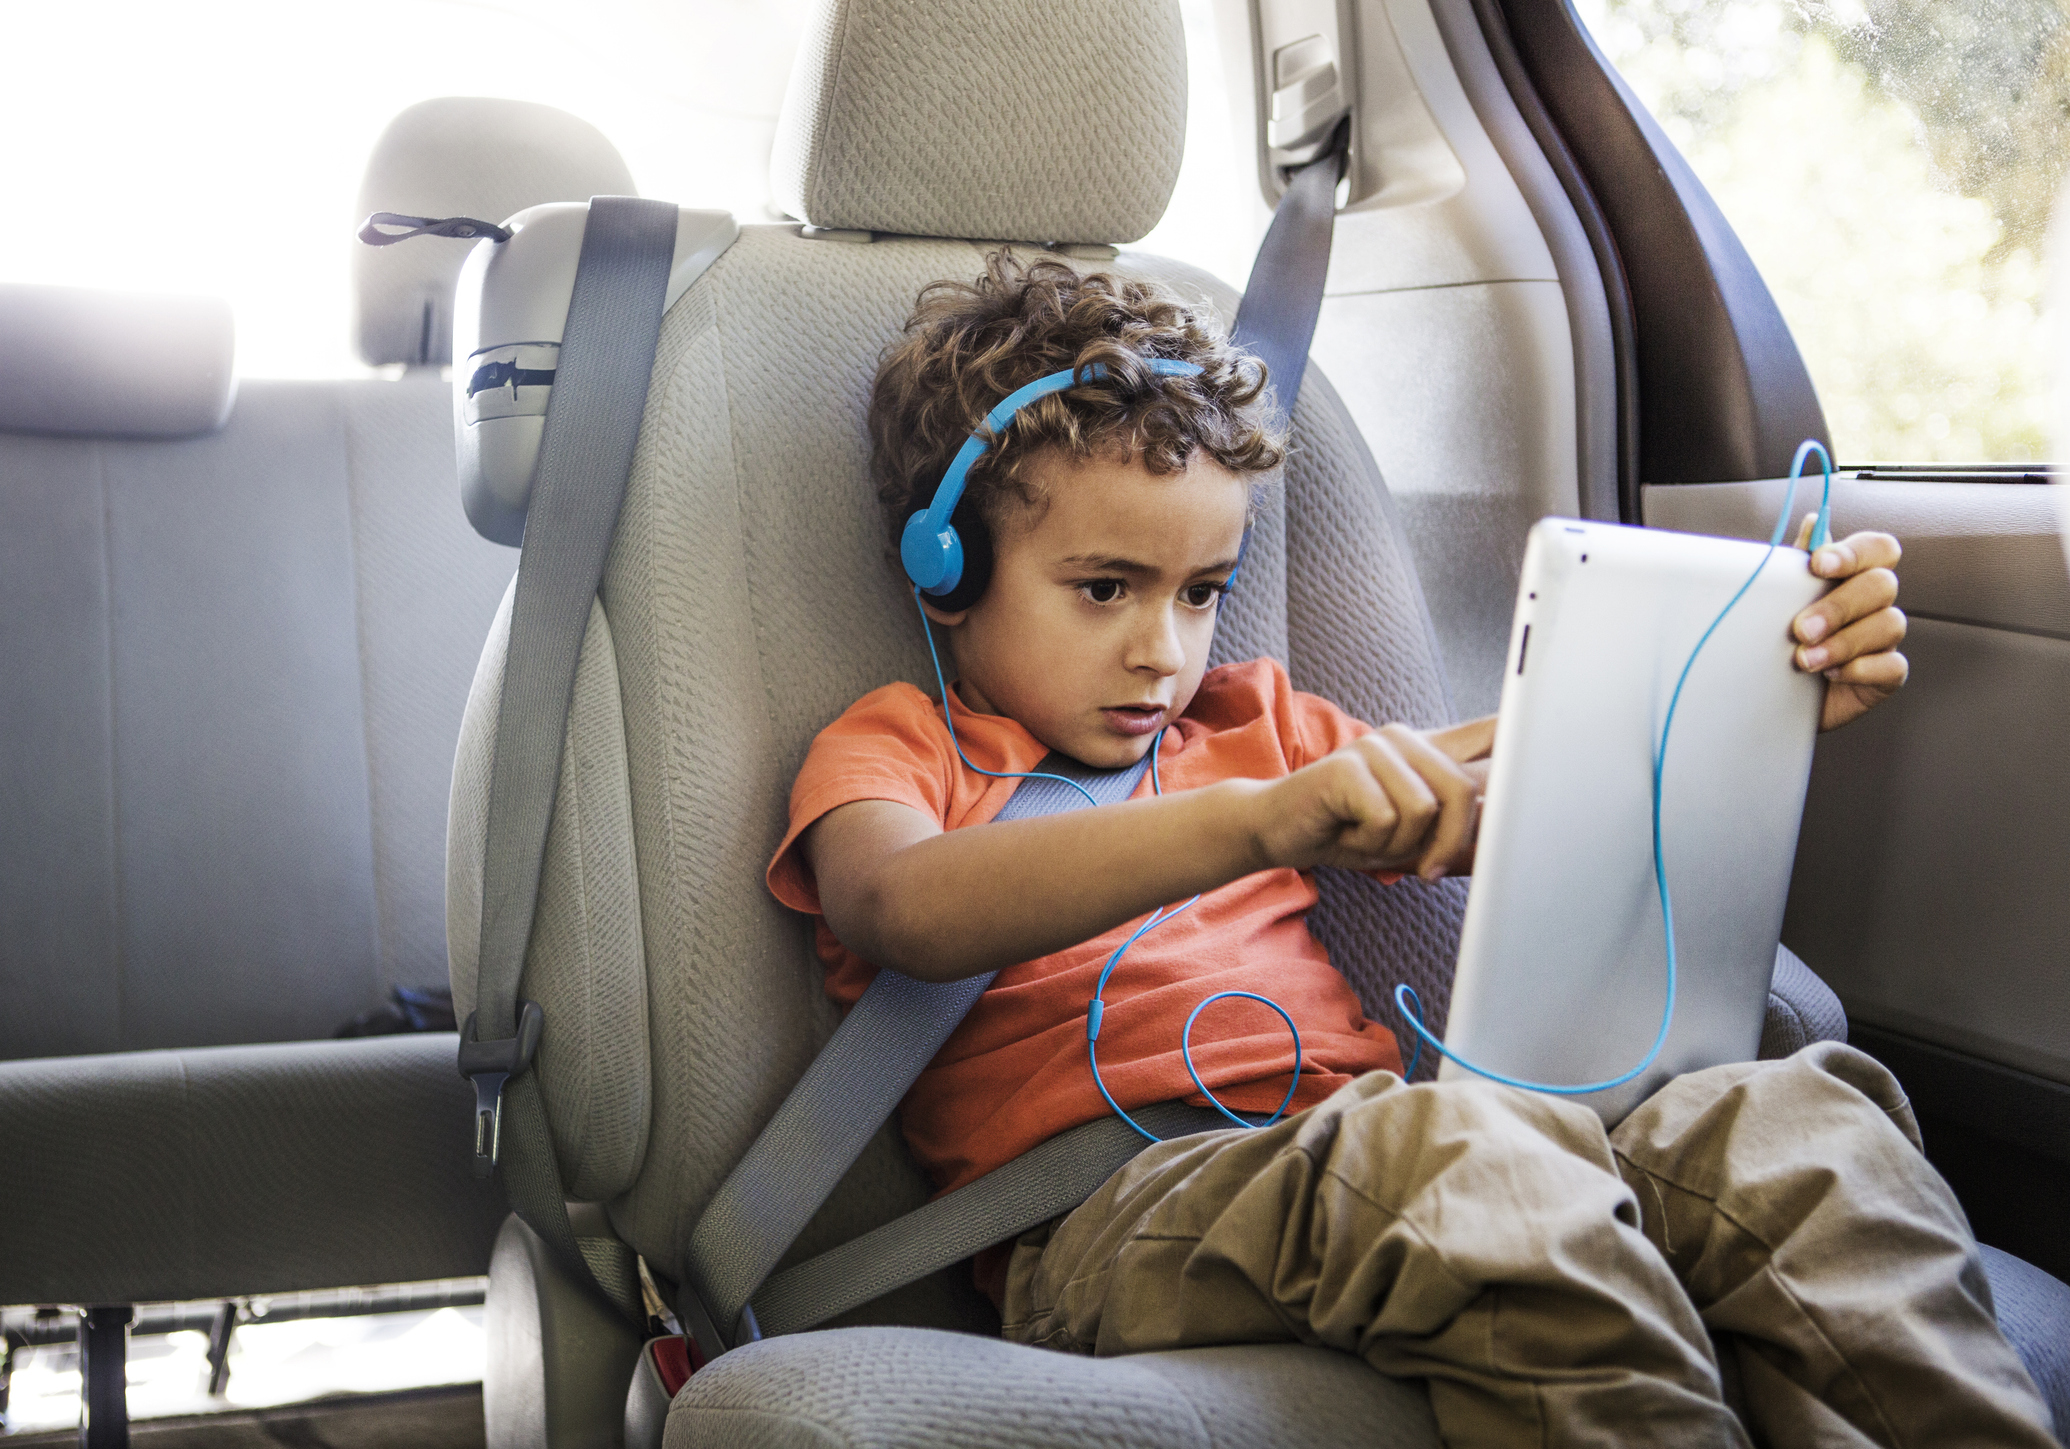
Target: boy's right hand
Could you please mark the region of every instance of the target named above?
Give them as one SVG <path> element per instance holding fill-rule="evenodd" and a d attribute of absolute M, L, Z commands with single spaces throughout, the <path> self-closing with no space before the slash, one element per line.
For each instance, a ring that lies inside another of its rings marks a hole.
<path fill-rule="evenodd" d="M 1428 881 L 1471 870 L 1496 721 L 1490 717 L 1441 730 L 1421 731 L 1393 723 L 1294 773 L 1252 797 L 1257 842 L 1269 866 L 1304 869 L 1323 864 L 1361 871 L 1411 870 Z"/>

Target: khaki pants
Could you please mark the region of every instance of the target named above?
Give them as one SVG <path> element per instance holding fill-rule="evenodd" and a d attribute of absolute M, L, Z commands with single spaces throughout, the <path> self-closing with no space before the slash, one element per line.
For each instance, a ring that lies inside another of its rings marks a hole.
<path fill-rule="evenodd" d="M 1072 1214 L 1024 1237 L 1013 1252 L 1004 1309 L 1008 1338 L 1101 1356 L 1211 1344 L 1296 1341 L 1357 1353 L 1385 1374 L 1425 1378 L 1448 1446 L 1665 1444 L 1788 1445 L 2050 1446 L 2048 1410 L 1996 1327 L 1988 1284 L 1963 1212 L 1920 1152 L 1916 1124 L 1895 1079 L 1864 1054 L 1828 1042 L 1780 1062 L 1715 1067 L 1671 1082 L 1608 1135 L 1591 1109 L 1566 1100 L 1474 1082 L 1406 1086 L 1387 1073 L 1370 1073 L 1308 1111 L 1266 1130 L 1216 1132 L 1152 1146 Z M 1710 1332 L 1720 1334 L 1742 1369 L 1747 1428 L 1725 1407 Z"/>

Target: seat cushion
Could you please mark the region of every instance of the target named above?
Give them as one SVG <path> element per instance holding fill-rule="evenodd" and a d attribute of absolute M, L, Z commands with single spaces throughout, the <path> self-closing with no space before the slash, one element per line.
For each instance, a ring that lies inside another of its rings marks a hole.
<path fill-rule="evenodd" d="M 1384 1377 L 1347 1353 L 1292 1345 L 1228 1346 L 1100 1359 L 1080 1357 L 973 1336 L 919 1329 L 857 1328 L 823 1331 L 764 1341 L 727 1354 L 697 1373 L 674 1400 L 666 1427 L 665 1449 L 817 1449 L 984 1444 L 1002 1449 L 1096 1445 L 1104 1449 L 1243 1449 L 1268 1444 L 1280 1449 L 1434 1449 L 1441 1442 L 1422 1386 Z"/>
<path fill-rule="evenodd" d="M 87 1304 L 209 1299 L 471 1275 L 484 1271 L 504 1208 L 496 1186 L 471 1175 L 471 1100 L 453 1072 L 458 1039 L 449 1032 L 0 1062 L 0 1225 L 0 1304 Z"/>
<path fill-rule="evenodd" d="M 1833 990 L 1786 946 L 1778 944 L 1758 1056 L 1764 1060 L 1782 1059 L 1818 1041 L 1848 1041 L 1845 1010 Z"/>
<path fill-rule="evenodd" d="M 2015 1256 L 1986 1245 L 1981 1250 L 2001 1330 L 2018 1353 L 2051 1410 L 2059 1438 L 2070 1425 L 2070 1286 Z"/>
<path fill-rule="evenodd" d="M 1007 1449 L 1096 1444 L 1108 1449 L 1132 1446 L 1369 1446 L 1373 1449 L 1423 1449 L 1440 1443 L 1425 1391 L 1418 1384 L 1384 1377 L 1347 1354 L 1290 1345 L 1228 1346 L 1104 1359 L 1082 1358 L 975 1336 L 920 1329 L 854 1328 L 802 1334 L 745 1346 L 699 1371 L 676 1398 L 667 1423 L 665 1449 L 861 1449 L 865 1446 L 942 1446 L 981 1442 Z M 2061 1425 L 2070 1419 L 2070 1287 L 2021 1260 L 1987 1246 L 1982 1251 L 2000 1322 Z"/>

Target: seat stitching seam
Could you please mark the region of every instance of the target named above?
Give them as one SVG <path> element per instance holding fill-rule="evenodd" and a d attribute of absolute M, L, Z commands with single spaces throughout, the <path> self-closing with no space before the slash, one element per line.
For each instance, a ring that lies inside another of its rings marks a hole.
<path fill-rule="evenodd" d="M 390 977 L 388 899 L 383 887 L 386 861 L 381 835 L 375 820 L 376 769 L 369 716 L 371 705 L 368 692 L 366 602 L 360 576 L 360 513 L 356 483 L 359 474 L 354 445 L 355 433 L 345 405 L 334 397 L 331 401 L 341 446 L 337 452 L 344 459 L 343 476 L 346 523 L 344 538 L 352 600 L 353 650 L 360 752 L 366 775 L 366 791 L 363 802 L 367 832 L 373 969 L 377 999 L 386 987 L 396 984 Z"/>
<path fill-rule="evenodd" d="M 843 7 L 832 44 L 834 50 L 832 72 L 828 80 L 825 102 L 819 109 L 811 154 L 813 162 L 806 176 L 807 196 L 800 199 L 810 208 L 812 192 L 817 189 L 824 158 L 827 154 L 827 137 L 833 126 L 833 112 L 836 99 L 841 95 L 840 82 L 847 57 L 848 42 L 847 31 L 854 22 L 853 7 Z"/>
<path fill-rule="evenodd" d="M 578 949 L 583 968 L 581 975 L 584 1037 L 596 1020 L 596 990 L 597 964 L 593 943 L 584 830 L 587 822 L 583 796 L 583 753 L 578 743 L 583 737 L 577 722 L 575 701 L 571 699 L 566 747 L 568 768 L 562 774 L 570 796 L 569 847 L 572 858 Z M 589 1124 L 582 1120 L 588 1104 L 595 1100 L 596 1052 L 592 1050 L 581 1054 L 578 1078 L 581 1089 L 578 1123 L 586 1129 Z M 570 1174 L 571 1183 L 588 1165 L 591 1132 L 579 1133 Z M 579 694 L 580 666 L 579 659 L 575 680 Z M 593 602 L 592 608 L 601 611 L 601 604 Z"/>

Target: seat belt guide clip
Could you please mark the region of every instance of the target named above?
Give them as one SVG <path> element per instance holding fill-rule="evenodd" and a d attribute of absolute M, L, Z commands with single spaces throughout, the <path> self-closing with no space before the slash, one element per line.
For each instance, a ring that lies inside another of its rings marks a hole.
<path fill-rule="evenodd" d="M 543 1011 L 536 1002 L 522 1001 L 516 1034 L 509 1038 L 484 1041 L 476 1039 L 478 1013 L 470 1012 L 462 1029 L 458 1061 L 459 1073 L 473 1083 L 476 1093 L 472 1170 L 478 1178 L 492 1176 L 500 1158 L 503 1095 L 507 1083 L 530 1065 L 537 1051 L 543 1030 Z"/>

